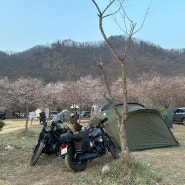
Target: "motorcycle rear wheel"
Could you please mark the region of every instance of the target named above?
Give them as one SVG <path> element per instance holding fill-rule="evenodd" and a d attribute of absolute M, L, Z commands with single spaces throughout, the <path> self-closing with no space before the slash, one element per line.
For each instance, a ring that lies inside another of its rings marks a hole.
<path fill-rule="evenodd" d="M 82 171 L 87 167 L 87 161 L 82 162 L 78 161 L 74 158 L 75 153 L 75 149 L 72 145 L 71 147 L 69 147 L 66 155 L 65 156 L 65 162 L 67 166 L 67 168 L 71 171 L 75 172 Z"/>
<path fill-rule="evenodd" d="M 45 146 L 46 145 L 42 142 L 41 142 L 37 143 L 37 144 L 33 152 L 32 158 L 31 158 L 30 162 L 30 166 L 34 166 L 37 162 Z"/>

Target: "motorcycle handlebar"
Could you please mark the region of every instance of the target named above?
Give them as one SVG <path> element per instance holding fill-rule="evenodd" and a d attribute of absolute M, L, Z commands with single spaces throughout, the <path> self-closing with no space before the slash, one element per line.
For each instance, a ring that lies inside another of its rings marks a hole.
<path fill-rule="evenodd" d="M 98 123 L 101 123 L 99 124 L 103 123 L 109 119 L 106 117 Z"/>

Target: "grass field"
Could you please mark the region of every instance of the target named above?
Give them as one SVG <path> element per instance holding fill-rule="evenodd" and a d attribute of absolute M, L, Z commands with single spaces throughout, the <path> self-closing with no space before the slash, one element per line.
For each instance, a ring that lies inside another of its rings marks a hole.
<path fill-rule="evenodd" d="M 166 185 L 185 185 L 185 167 L 184 163 L 185 155 L 185 127 L 182 125 L 175 125 L 171 130 L 180 144 L 180 147 L 155 149 L 135 152 L 131 152 L 130 154 L 136 161 L 134 167 L 123 176 L 124 169 L 120 165 L 120 160 L 113 160 L 110 154 L 94 160 L 89 163 L 86 170 L 82 172 L 76 173 L 69 172 L 66 168 L 63 158 L 52 155 L 51 156 L 45 155 L 41 156 L 36 166 L 30 167 L 29 163 L 32 153 L 32 149 L 37 140 L 38 134 L 42 127 L 37 120 L 34 126 L 29 125 L 29 132 L 24 132 L 25 120 L 5 120 L 6 125 L 0 133 L 0 185 L 23 185 L 27 184 L 32 185 L 78 185 L 93 184 L 100 185 L 98 184 L 107 185 L 117 184 L 134 185 L 151 185 L 155 184 Z M 106 174 L 101 174 L 102 167 L 107 164 L 111 167 L 110 172 Z M 6 150 L 7 145 L 12 146 L 12 150 Z"/>

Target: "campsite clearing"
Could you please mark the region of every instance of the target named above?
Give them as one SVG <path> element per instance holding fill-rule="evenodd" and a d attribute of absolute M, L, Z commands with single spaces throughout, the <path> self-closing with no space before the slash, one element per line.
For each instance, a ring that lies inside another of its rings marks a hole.
<path fill-rule="evenodd" d="M 74 181 L 75 179 L 79 180 L 81 177 L 81 185 L 83 181 L 82 176 L 91 178 L 91 174 L 98 169 L 102 167 L 106 164 L 111 164 L 112 160 L 110 155 L 100 158 L 95 159 L 90 163 L 85 171 L 78 173 L 72 173 L 67 170 L 63 160 L 60 158 L 56 158 L 56 156 L 43 156 L 36 166 L 32 167 L 29 166 L 29 161 L 31 156 L 31 152 L 25 148 L 19 148 L 14 150 L 1 150 L 0 153 L 1 162 L 0 169 L 1 178 L 0 181 L 0 185 L 10 185 L 12 181 L 14 185 L 18 185 L 33 184 L 38 185 L 51 184 L 53 185 L 62 183 L 64 185 L 71 184 L 78 185 L 78 180 L 75 184 Z M 184 162 L 185 156 L 185 127 L 182 125 L 175 125 L 171 130 L 177 140 L 181 145 L 178 147 L 166 148 L 162 148 L 139 151 L 131 152 L 131 156 L 133 156 L 137 161 L 142 162 L 148 165 L 152 170 L 157 172 L 163 175 L 162 182 L 157 183 L 160 185 L 184 185 L 185 179 L 184 175 L 185 173 L 185 166 Z M 0 133 L 0 139 L 4 140 L 5 134 L 14 130 L 24 128 L 25 124 L 25 120 L 5 120 L 6 125 Z M 37 121 L 34 126 L 29 126 L 29 130 L 39 131 L 42 127 Z M 20 145 L 24 144 L 24 137 L 20 137 Z M 91 184 L 97 184 L 92 179 Z"/>

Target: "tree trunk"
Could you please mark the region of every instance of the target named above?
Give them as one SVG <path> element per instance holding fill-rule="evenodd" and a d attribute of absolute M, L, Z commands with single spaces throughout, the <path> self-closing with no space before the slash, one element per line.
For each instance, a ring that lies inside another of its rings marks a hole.
<path fill-rule="evenodd" d="M 26 120 L 25 129 L 28 130 L 28 115 L 29 105 L 27 101 L 25 103 L 25 108 Z"/>

